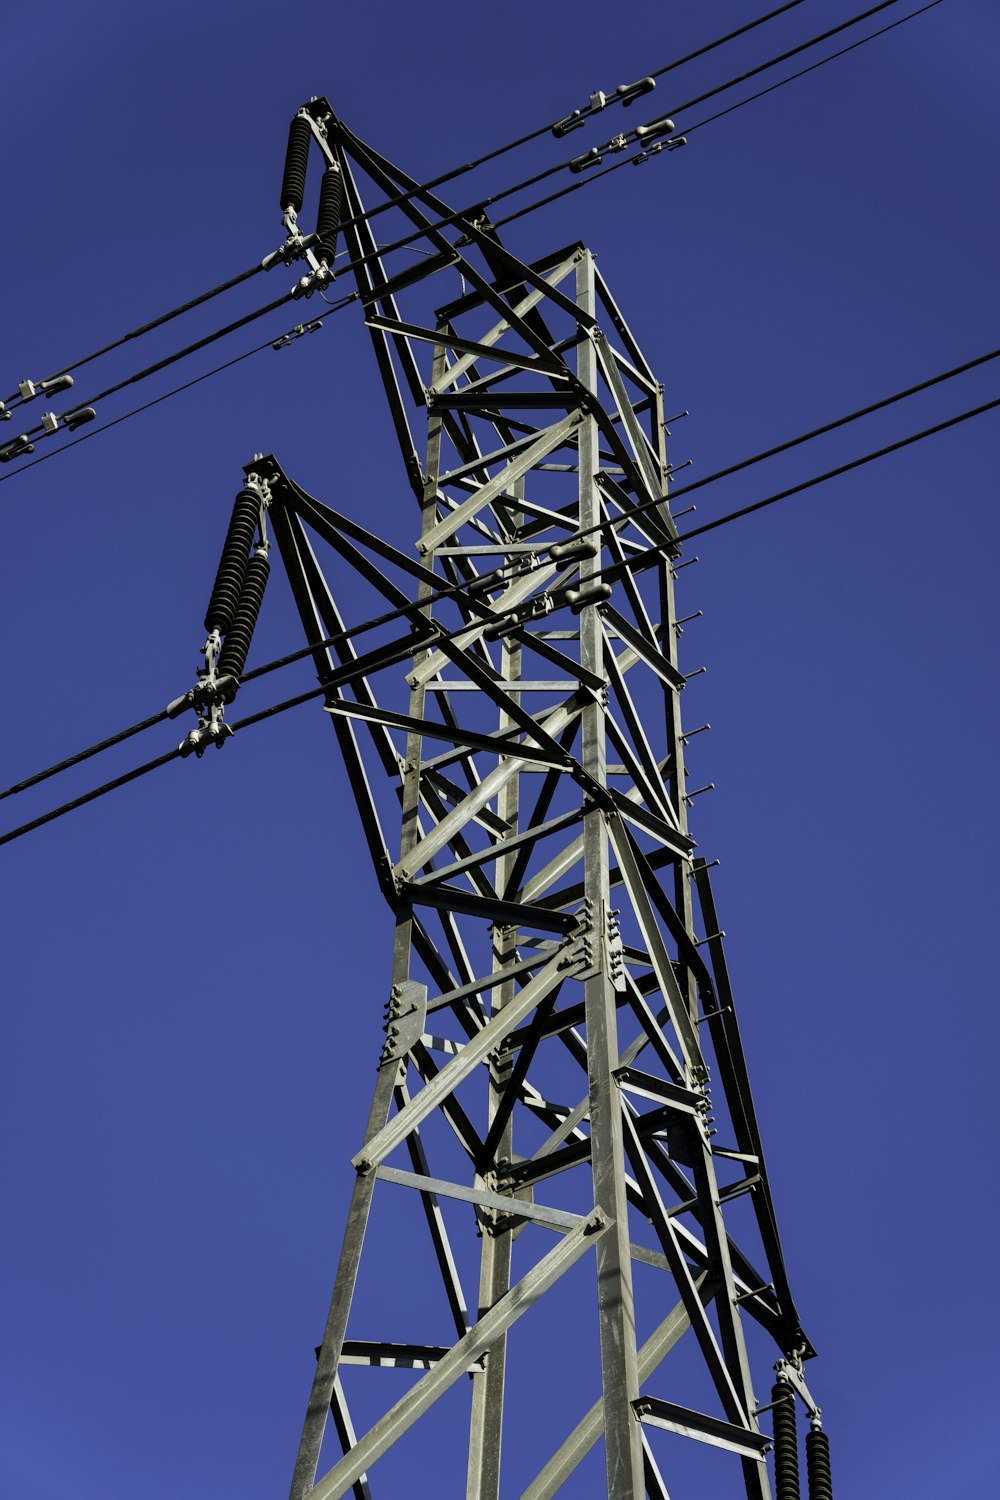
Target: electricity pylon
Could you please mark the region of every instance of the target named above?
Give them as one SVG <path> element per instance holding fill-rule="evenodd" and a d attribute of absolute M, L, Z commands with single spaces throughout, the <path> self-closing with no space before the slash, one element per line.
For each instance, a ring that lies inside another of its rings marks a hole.
<path fill-rule="evenodd" d="M 798 1496 L 795 1402 L 813 1419 L 807 1445 L 813 1500 L 830 1493 L 825 1433 L 801 1371 L 811 1353 L 789 1289 L 707 863 L 689 833 L 682 700 L 674 578 L 683 561 L 668 496 L 663 393 L 587 248 L 575 243 L 528 266 L 511 255 L 483 214 L 457 214 L 357 138 L 317 99 L 295 117 L 281 199 L 291 237 L 299 236 L 307 151 L 315 141 L 325 161 L 319 242 L 309 245 L 303 292 L 329 285 L 338 215 L 416 507 L 394 542 L 377 537 L 347 501 L 341 511 L 306 494 L 271 456 L 247 464 L 247 489 L 261 499 L 303 623 L 381 891 L 394 919 L 391 959 L 355 1004 L 386 994 L 385 1030 L 369 1117 L 357 1140 L 353 1194 L 294 1474 L 292 1500 L 378 1493 L 378 1460 L 449 1410 L 407 1494 L 457 1493 L 434 1478 L 442 1443 L 461 1454 L 468 1500 L 500 1496 L 502 1440 L 515 1400 L 507 1366 L 529 1352 L 536 1417 L 532 1448 L 549 1455 L 521 1492 L 524 1500 L 571 1492 L 584 1456 L 603 1445 L 608 1497 L 680 1496 L 671 1475 L 723 1449 L 731 1493 L 770 1497 L 763 1411 L 773 1407 L 779 1496 Z M 593 1328 L 592 1399 L 568 1433 L 552 1430 L 547 1396 L 573 1384 L 554 1326 L 575 1351 Z M 393 211 L 420 237 L 403 261 L 377 246 L 360 196 L 362 179 L 399 204 Z M 348 630 L 336 593 L 346 572 L 376 593 L 382 614 L 363 636 Z M 436 1270 L 436 1292 L 413 1238 L 421 1217 Z M 370 1265 L 394 1298 L 356 1295 Z M 758 1382 L 776 1353 L 778 1378 L 769 1396 Z M 470 1252 L 478 1258 L 478 1290 L 468 1296 Z M 356 1431 L 357 1402 L 378 1414 Z M 516 1439 L 523 1448 L 527 1421 L 521 1401 Z M 422 458 L 411 434 L 426 422 Z"/>

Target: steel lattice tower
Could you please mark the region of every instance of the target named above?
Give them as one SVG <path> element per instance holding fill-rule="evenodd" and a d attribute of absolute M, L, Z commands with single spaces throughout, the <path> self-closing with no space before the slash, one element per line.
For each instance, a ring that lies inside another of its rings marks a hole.
<path fill-rule="evenodd" d="M 261 499 L 295 597 L 379 883 L 395 922 L 391 962 L 371 982 L 388 1004 L 369 1117 L 352 1160 L 357 1174 L 292 1485 L 292 1500 L 379 1493 L 376 1462 L 449 1392 L 472 1391 L 447 1432 L 465 1457 L 469 1500 L 500 1496 L 508 1353 L 519 1339 L 535 1352 L 538 1390 L 564 1379 L 557 1352 L 531 1339 L 536 1304 L 568 1328 L 593 1323 L 596 1402 L 548 1443 L 549 1458 L 521 1494 L 525 1500 L 572 1492 L 580 1459 L 603 1442 L 608 1497 L 666 1496 L 677 1448 L 726 1450 L 728 1495 L 770 1496 L 762 1411 L 773 1407 L 779 1496 L 798 1495 L 794 1405 L 801 1399 L 813 1422 L 807 1443 L 813 1500 L 830 1493 L 824 1434 L 801 1365 L 812 1353 L 789 1290 L 707 864 L 690 835 L 674 574 L 683 563 L 669 501 L 662 391 L 587 249 L 575 243 L 529 266 L 514 258 L 482 215 L 457 215 L 337 122 L 325 100 L 314 100 L 296 117 L 283 200 L 294 237 L 306 152 L 314 140 L 326 161 L 320 247 L 309 252 L 314 285 L 326 285 L 335 203 L 417 509 L 393 542 L 302 490 L 270 456 L 247 465 L 247 489 Z M 422 1343 L 351 1317 L 356 1285 L 369 1258 L 390 1266 L 428 1328 Z M 411 194 L 395 211 L 420 233 L 419 253 L 391 272 L 363 215 L 362 179 L 391 199 Z M 361 639 L 347 634 L 335 591 L 347 572 L 373 590 L 385 618 Z M 394 1372 L 375 1421 L 356 1432 L 349 1378 L 374 1383 L 401 1366 L 418 1372 L 402 1395 Z M 478 1290 L 463 1288 L 455 1226 L 478 1237 Z M 421 1217 L 438 1272 L 429 1289 L 410 1242 Z M 342 1456 L 320 1453 L 328 1426 Z"/>

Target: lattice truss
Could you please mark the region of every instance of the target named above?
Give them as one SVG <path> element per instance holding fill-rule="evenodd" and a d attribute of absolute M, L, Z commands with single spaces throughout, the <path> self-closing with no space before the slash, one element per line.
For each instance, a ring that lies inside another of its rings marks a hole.
<path fill-rule="evenodd" d="M 587 249 L 575 244 L 530 266 L 517 261 L 474 214 L 435 230 L 447 207 L 423 191 L 393 212 L 423 232 L 422 255 L 382 255 L 360 213 L 362 176 L 389 198 L 416 184 L 354 137 L 317 100 L 304 112 L 327 160 L 342 173 L 346 241 L 416 505 L 400 518 L 400 546 L 307 494 L 269 457 L 247 465 L 248 482 L 260 490 L 315 661 L 380 888 L 396 923 L 386 990 L 386 1027 L 368 1123 L 353 1159 L 357 1175 L 293 1484 L 294 1500 L 379 1493 L 377 1461 L 413 1429 L 433 1433 L 442 1476 L 461 1471 L 468 1497 L 498 1496 L 505 1411 L 511 1451 L 550 1453 L 520 1494 L 596 1493 L 577 1466 L 603 1445 L 608 1496 L 700 1494 L 698 1462 L 712 1464 L 713 1493 L 770 1494 L 754 1375 L 773 1361 L 813 1415 L 800 1361 L 809 1355 L 786 1277 L 707 864 L 689 834 L 674 575 L 682 562 L 669 506 L 662 392 Z M 319 645 L 345 628 L 336 595 L 349 574 L 354 618 L 360 578 L 387 619 L 368 634 Z M 459 1493 L 450 1476 L 406 1493 Z M 435 309 L 446 275 L 455 300 Z M 422 459 L 411 434 L 427 425 Z"/>

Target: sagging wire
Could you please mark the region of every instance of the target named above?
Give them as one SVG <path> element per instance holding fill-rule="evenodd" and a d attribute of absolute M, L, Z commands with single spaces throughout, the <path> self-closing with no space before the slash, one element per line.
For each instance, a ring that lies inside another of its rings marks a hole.
<path fill-rule="evenodd" d="M 323 315 L 304 324 L 298 324 L 276 338 L 270 337 L 260 344 L 156 397 L 89 431 L 73 441 L 40 456 L 5 475 L 0 475 L 0 484 L 12 479 L 36 466 L 70 450 L 78 444 L 109 430 L 220 373 L 267 349 L 279 350 L 291 344 L 304 335 L 317 331 L 323 327 Z M 353 293 L 329 305 L 333 312 L 338 311 L 357 298 Z"/>
<path fill-rule="evenodd" d="M 649 549 L 604 569 L 598 582 L 609 585 L 625 574 L 643 572 L 688 541 L 755 513 L 1000 407 L 1000 396 L 905 437 L 678 535 L 668 544 L 653 544 Z M 415 601 L 300 648 L 242 675 L 242 683 L 265 675 L 397 619 L 418 615 L 427 605 L 467 590 L 465 584 L 450 586 L 423 600 Z M 233 733 L 350 684 L 374 669 L 372 661 L 363 658 L 325 674 L 322 684 L 232 723 Z M 186 753 L 183 744 L 176 749 L 0 836 L 1 846 Z M 169 708 L 1 792 L 0 800 L 28 788 L 168 718 Z M 378 655 L 380 668 L 408 658 L 415 648 L 412 632 L 397 643 L 394 657 L 389 646 Z M 449 632 L 428 629 L 426 643 L 431 646 L 466 635 L 471 625 L 465 623 Z M 510 633 L 526 622 L 499 615 L 490 624 L 506 627 L 503 633 Z M 588 534 L 581 531 L 560 544 L 564 556 Z M 589 531 L 615 526 L 625 518 L 617 517 Z"/>
<path fill-rule="evenodd" d="M 469 162 L 445 172 L 416 188 L 390 199 L 343 222 L 342 227 L 351 227 L 408 201 L 420 190 L 428 191 L 453 180 L 551 132 L 557 138 L 579 127 L 606 106 L 621 102 L 626 107 L 654 86 L 654 80 L 715 50 L 800 5 L 803 0 L 792 0 L 652 71 L 644 80 L 606 92 L 598 90 L 591 94 L 587 105 L 491 150 Z M 308 236 L 297 240 L 290 235 L 282 246 L 252 266 L 61 368 L 45 381 L 21 381 L 17 391 L 0 403 L 0 420 L 9 419 L 15 409 L 36 396 L 70 388 L 74 383 L 70 373 L 192 310 L 278 264 L 300 257 L 307 245 Z M 322 238 L 318 231 L 315 240 Z"/>
<path fill-rule="evenodd" d="M 18 468 L 11 474 L 0 477 L 0 483 L 76 445 L 131 418 L 213 376 L 270 346 L 276 349 L 286 346 L 303 333 L 311 332 L 322 326 L 322 319 L 317 319 L 307 324 L 300 324 L 275 340 L 269 340 L 158 397 L 87 433 L 81 438 Z M 836 52 L 717 113 L 685 128 L 688 134 L 749 104 L 815 70 L 941 4 L 943 0 L 930 0 L 930 2 Z M 494 222 L 492 228 L 498 229 L 587 186 L 627 165 L 640 165 L 670 145 L 670 141 L 658 141 L 639 152 L 589 175 Z M 338 311 L 358 300 L 359 294 L 352 291 L 331 304 L 322 296 L 332 311 Z M 406 248 L 406 241 L 378 247 L 377 254 L 382 255 L 393 249 Z M 344 271 L 362 263 L 358 260 L 343 267 Z M 338 259 L 346 252 L 340 251 Z"/>
<path fill-rule="evenodd" d="M 22 381 L 19 394 L 0 404 L 0 419 L 10 419 L 18 401 L 22 403 L 61 379 L 60 389 L 73 382 L 67 372 L 157 326 L 284 259 L 286 263 L 297 257 L 306 257 L 311 270 L 289 294 L 113 385 L 62 417 L 47 411 L 40 422 L 0 448 L 0 463 L 34 452 L 33 438 L 47 435 L 63 428 L 72 430 L 97 416 L 93 405 L 296 298 L 318 292 L 347 270 L 357 269 L 387 253 L 407 247 L 422 236 L 482 215 L 485 209 L 566 169 L 578 174 L 602 162 L 608 153 L 624 151 L 637 143 L 646 149 L 628 160 L 635 164 L 664 149 L 673 150 L 686 143 L 686 137 L 663 138 L 673 135 L 673 121 L 667 114 L 616 136 L 600 146 L 541 171 L 466 208 L 347 263 L 335 274 L 331 268 L 338 229 L 371 217 L 389 207 L 427 194 L 431 188 L 524 142 L 516 142 L 401 195 L 343 223 L 339 220 L 342 186 L 339 169 L 331 162 L 322 180 L 317 233 L 304 236 L 298 228 L 296 216 L 302 205 L 308 148 L 314 132 L 304 110 L 292 119 L 281 194 L 287 233 L 285 244 L 257 265 L 87 357 L 67 367 L 48 382 Z M 899 0 L 880 0 L 880 3 L 674 108 L 674 114 L 715 96 L 883 10 Z M 657 76 L 793 7 L 789 4 L 657 71 Z M 636 84 L 619 86 L 615 96 L 595 95 L 592 99 L 629 104 L 646 92 L 654 74 Z M 569 193 L 567 188 L 500 220 L 503 225 Z M 563 135 L 577 126 L 565 123 L 571 116 L 558 123 Z M 523 140 L 557 129 L 547 126 Z M 591 115 L 604 103 L 588 109 Z M 942 0 L 933 0 L 928 9 Z"/>

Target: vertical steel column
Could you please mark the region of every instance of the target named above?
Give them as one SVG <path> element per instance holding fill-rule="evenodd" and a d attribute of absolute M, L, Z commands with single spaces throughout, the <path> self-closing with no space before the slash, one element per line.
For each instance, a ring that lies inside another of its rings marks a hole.
<path fill-rule="evenodd" d="M 348 1322 L 376 1180 L 374 1172 L 360 1173 L 355 1182 L 325 1332 L 319 1354 L 288 1500 L 303 1500 L 314 1484 Z M 407 737 L 406 761 L 402 768 L 400 858 L 404 858 L 418 841 L 422 737 L 412 731 Z M 384 1128 L 389 1116 L 395 1088 L 405 1074 L 405 1063 L 393 1057 L 381 1061 L 364 1139 L 366 1144 Z M 409 980 L 415 921 L 411 902 L 400 902 L 396 912 L 391 983 L 393 991 Z M 430 414 L 428 441 L 428 469 L 422 505 L 422 528 L 428 529 L 434 522 L 438 456 L 440 449 L 440 417 Z M 424 713 L 425 688 L 419 680 L 410 690 L 410 715 L 419 719 Z M 417 599 L 422 602 L 432 591 L 428 582 L 418 584 Z M 444 350 L 436 351 L 443 365 Z M 420 653 L 414 655 L 414 665 L 420 661 Z"/>
<path fill-rule="evenodd" d="M 500 1470 L 506 1369 L 507 1335 L 503 1332 L 486 1355 L 484 1371 L 474 1371 L 470 1431 L 467 1500 L 499 1500 Z M 492 1308 L 509 1289 L 513 1236 L 508 1227 L 497 1233 L 489 1222 L 483 1222 L 478 1316 Z M 488 1129 L 492 1124 L 512 1076 L 515 1056 L 507 1051 L 489 1063 Z M 493 967 L 498 971 L 518 957 L 518 930 L 515 926 L 492 927 Z M 513 834 L 518 829 L 520 777 L 516 773 L 500 789 L 497 803 L 498 813 Z M 514 681 L 520 676 L 522 651 L 518 640 L 503 639 L 501 650 L 502 673 L 505 680 Z M 511 1113 L 496 1145 L 495 1160 L 511 1160 L 513 1150 L 513 1117 Z M 517 995 L 517 985 L 508 980 L 491 991 L 494 1014 Z M 513 852 L 496 860 L 497 888 L 504 889 L 517 861 Z M 499 712 L 499 729 L 508 730 L 516 727 L 507 712 Z M 495 1177 L 476 1177 L 476 1185 L 495 1189 Z M 518 702 L 521 695 L 511 694 Z"/>
<path fill-rule="evenodd" d="M 603 810 L 592 806 L 584 815 L 584 882 L 593 928 L 594 970 L 584 982 L 588 1067 L 588 1085 L 594 1201 L 612 1223 L 596 1249 L 608 1500 L 638 1500 L 644 1493 L 641 1429 L 631 1407 L 639 1391 L 619 1087 L 612 1073 L 618 1064 L 615 992 L 608 972 L 605 939 L 610 908 L 608 837 Z M 602 520 L 595 474 L 599 466 L 597 421 L 588 413 L 579 426 L 579 525 L 583 530 Z M 605 704 L 596 697 L 582 712 L 582 757 L 585 773 L 602 787 L 606 785 Z M 603 630 L 596 604 L 585 605 L 580 618 L 581 666 L 603 676 Z M 576 295 L 578 307 L 592 318 L 596 305 L 593 255 L 582 250 L 577 266 Z M 581 384 L 596 396 L 597 370 L 593 341 L 589 337 L 579 342 L 577 372 Z M 582 583 L 600 571 L 600 556 L 581 566 Z"/>

